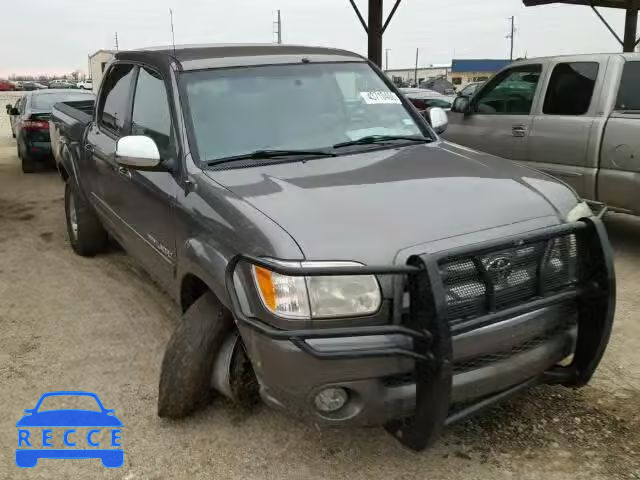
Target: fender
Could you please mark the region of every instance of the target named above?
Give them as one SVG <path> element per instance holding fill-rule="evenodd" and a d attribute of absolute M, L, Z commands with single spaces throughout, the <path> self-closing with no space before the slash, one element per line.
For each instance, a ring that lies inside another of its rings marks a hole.
<path fill-rule="evenodd" d="M 213 246 L 211 241 L 204 238 L 191 238 L 186 241 L 177 252 L 177 256 L 180 260 L 177 264 L 177 277 L 179 280 L 176 286 L 177 290 L 174 297 L 180 302 L 180 297 L 182 285 L 185 277 L 190 274 L 195 276 L 204 282 L 226 308 L 230 309 L 231 304 L 229 298 L 225 285 L 225 271 L 230 258 L 233 256 L 233 252 L 228 251 L 224 252 Z"/>

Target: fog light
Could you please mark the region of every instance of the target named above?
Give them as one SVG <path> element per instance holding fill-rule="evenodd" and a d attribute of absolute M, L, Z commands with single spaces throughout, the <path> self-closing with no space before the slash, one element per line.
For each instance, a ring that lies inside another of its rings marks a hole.
<path fill-rule="evenodd" d="M 316 407 L 319 411 L 327 413 L 336 411 L 342 408 L 346 403 L 348 399 L 348 394 L 345 389 L 337 387 L 331 387 L 323 390 L 316 395 L 314 401 Z"/>

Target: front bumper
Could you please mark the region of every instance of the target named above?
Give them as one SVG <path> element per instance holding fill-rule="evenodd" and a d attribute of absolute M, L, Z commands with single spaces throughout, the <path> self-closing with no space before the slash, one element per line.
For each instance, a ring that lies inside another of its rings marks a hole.
<path fill-rule="evenodd" d="M 227 272 L 227 285 L 234 315 L 262 387 L 262 396 L 268 403 L 328 424 L 386 424 L 389 431 L 408 447 L 419 450 L 433 444 L 445 425 L 464 418 L 527 386 L 539 383 L 559 383 L 578 387 L 589 380 L 601 358 L 609 338 L 614 310 L 615 286 L 610 247 L 601 221 L 595 217 L 575 223 L 554 227 L 526 235 L 478 244 L 467 248 L 409 258 L 406 265 L 382 267 L 335 267 L 327 269 L 287 267 L 260 258 L 240 256 L 231 261 Z M 410 313 L 402 322 L 388 325 L 296 330 L 279 330 L 244 314 L 233 279 L 238 262 L 253 263 L 287 275 L 343 275 L 356 274 L 403 275 L 408 277 Z M 579 281 L 573 288 L 535 298 L 521 305 L 492 312 L 472 321 L 473 327 L 451 325 L 446 316 L 445 294 L 439 266 L 441 262 L 473 252 L 520 246 L 570 233 L 580 235 L 588 268 L 581 269 Z M 340 386 L 349 392 L 350 401 L 336 413 L 320 413 L 314 407 L 313 399 L 318 392 L 330 386 Z M 572 354 L 572 362 L 563 368 L 557 364 Z"/>

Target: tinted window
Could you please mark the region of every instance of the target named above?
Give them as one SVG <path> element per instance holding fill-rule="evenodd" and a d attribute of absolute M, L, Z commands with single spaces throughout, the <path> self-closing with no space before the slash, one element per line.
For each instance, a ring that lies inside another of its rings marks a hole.
<path fill-rule="evenodd" d="M 171 146 L 171 117 L 167 95 L 163 80 L 158 74 L 145 68 L 141 68 L 139 72 L 135 94 L 132 117 L 132 134 L 150 136 L 156 143 L 163 159 L 170 157 L 173 150 Z"/>
<path fill-rule="evenodd" d="M 542 113 L 561 115 L 583 115 L 588 111 L 598 73 L 599 66 L 597 62 L 559 63 L 553 70 L 548 86 Z"/>
<path fill-rule="evenodd" d="M 261 149 L 309 149 L 326 148 L 338 143 L 357 139 L 371 135 L 422 135 L 421 130 L 396 94 L 390 90 L 383 80 L 365 63 L 324 64 L 323 63 L 206 70 L 183 73 L 181 77 L 187 95 L 189 112 L 199 155 L 202 160 L 215 160 L 230 156 L 245 154 Z"/>
<path fill-rule="evenodd" d="M 625 65 L 618 94 L 616 105 L 616 110 L 640 110 L 640 62 L 627 62 Z"/>
<path fill-rule="evenodd" d="M 531 111 L 536 89 L 543 68 L 539 65 L 528 65 L 507 70 L 495 77 L 479 95 L 475 108 L 476 112 L 487 114 L 515 114 L 528 115 Z"/>
<path fill-rule="evenodd" d="M 110 69 L 104 82 L 102 97 L 102 106 L 100 112 L 100 120 L 103 125 L 117 133 L 119 133 L 123 130 L 129 103 L 132 78 L 133 78 L 133 65 L 123 65 L 119 64 Z"/>
<path fill-rule="evenodd" d="M 94 98 L 92 94 L 86 93 L 79 93 L 49 93 L 34 95 L 32 97 L 31 105 L 34 110 L 50 111 L 53 104 L 60 102 L 72 101 L 89 100 Z"/>

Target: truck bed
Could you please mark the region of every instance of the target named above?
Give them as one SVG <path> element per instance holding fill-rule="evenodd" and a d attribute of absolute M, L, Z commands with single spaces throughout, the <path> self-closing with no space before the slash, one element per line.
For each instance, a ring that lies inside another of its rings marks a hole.
<path fill-rule="evenodd" d="M 91 100 L 76 101 L 60 102 L 55 104 L 52 109 L 52 119 L 59 127 L 67 138 L 77 141 L 81 139 L 86 126 L 91 122 L 95 106 L 95 101 Z"/>

